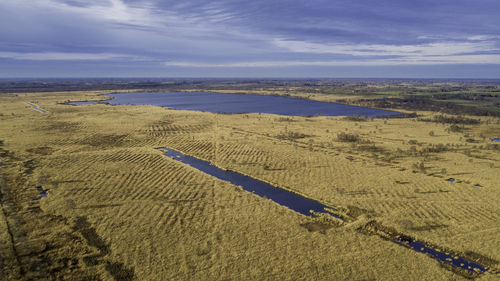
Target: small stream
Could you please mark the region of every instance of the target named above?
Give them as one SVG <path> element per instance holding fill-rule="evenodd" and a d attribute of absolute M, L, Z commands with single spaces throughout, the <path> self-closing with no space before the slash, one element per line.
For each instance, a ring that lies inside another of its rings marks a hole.
<path fill-rule="evenodd" d="M 314 216 L 311 211 L 327 214 L 336 218 L 343 219 L 327 211 L 329 207 L 316 201 L 278 187 L 276 187 L 267 183 L 236 172 L 220 169 L 209 162 L 185 155 L 175 150 L 164 148 L 157 148 L 166 156 L 183 163 L 215 177 L 241 187 L 245 190 L 271 200 L 279 204 L 306 216 Z M 479 264 L 461 257 L 432 248 L 428 247 L 426 243 L 418 241 L 410 237 L 401 235 L 391 237 L 391 241 L 397 244 L 427 255 L 444 263 L 460 268 L 469 272 L 476 272 L 474 271 L 486 272 L 487 268 Z"/>
<path fill-rule="evenodd" d="M 46 114 L 47 113 L 46 111 L 31 103 L 27 103 L 36 110 L 42 113 L 42 114 Z"/>
<path fill-rule="evenodd" d="M 468 260 L 462 257 L 458 256 L 431 248 L 427 247 L 426 243 L 418 241 L 412 238 L 408 237 L 398 237 L 393 242 L 403 246 L 428 255 L 433 258 L 441 261 L 447 264 L 469 271 L 474 272 L 475 269 L 481 272 L 486 272 L 487 270 L 485 267 L 477 263 Z"/>

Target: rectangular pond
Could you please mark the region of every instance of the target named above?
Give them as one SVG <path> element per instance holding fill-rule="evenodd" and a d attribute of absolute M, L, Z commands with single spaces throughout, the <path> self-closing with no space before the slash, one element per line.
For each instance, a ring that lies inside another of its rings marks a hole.
<path fill-rule="evenodd" d="M 235 185 L 240 186 L 245 190 L 269 199 L 283 206 L 285 206 L 303 215 L 312 216 L 311 211 L 327 214 L 339 218 L 326 210 L 329 207 L 316 201 L 278 187 L 273 186 L 267 183 L 247 176 L 236 172 L 220 169 L 209 162 L 185 155 L 175 150 L 163 148 L 157 148 L 167 156 L 175 160 L 189 165 L 205 173 L 215 177 L 221 180 L 227 181 Z"/>

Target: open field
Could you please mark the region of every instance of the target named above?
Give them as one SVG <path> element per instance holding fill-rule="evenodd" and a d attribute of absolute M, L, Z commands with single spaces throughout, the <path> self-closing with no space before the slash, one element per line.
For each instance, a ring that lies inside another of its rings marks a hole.
<path fill-rule="evenodd" d="M 479 280 L 498 280 L 500 276 L 500 143 L 491 142 L 490 138 L 500 137 L 500 118 L 491 116 L 456 116 L 417 110 L 418 118 L 373 119 L 336 117 L 289 117 L 261 114 L 219 114 L 173 110 L 153 106 L 63 105 L 66 101 L 93 100 L 106 91 L 0 94 L 0 161 L 2 211 L 0 215 L 0 266 L 4 279 L 133 280 L 464 280 L 470 277 L 445 267 L 434 259 L 387 241 L 366 230 L 374 223 L 464 255 L 490 267 L 487 273 L 471 276 Z M 351 219 L 340 225 L 323 218 L 309 218 L 162 155 L 157 147 L 168 147 L 211 162 L 220 167 L 240 172 L 322 202 Z M 343 97 L 298 91 L 295 95 L 332 102 Z M 44 115 L 27 104 L 31 103 L 48 112 Z M 255 90 L 271 94 L 291 94 L 268 90 Z M 47 197 L 40 199 L 39 187 L 47 192 Z"/>

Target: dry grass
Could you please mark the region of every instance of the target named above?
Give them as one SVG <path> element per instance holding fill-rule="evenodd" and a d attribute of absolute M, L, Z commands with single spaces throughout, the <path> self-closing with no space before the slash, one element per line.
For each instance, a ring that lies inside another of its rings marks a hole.
<path fill-rule="evenodd" d="M 450 132 L 449 125 L 408 119 L 374 119 L 358 123 L 341 117 L 289 117 L 285 120 L 274 115 L 256 114 L 225 115 L 171 110 L 150 106 L 112 106 L 106 105 L 66 106 L 58 103 L 70 100 L 96 99 L 97 92 L 75 92 L 13 95 L 0 96 L 0 139 L 9 155 L 1 157 L 7 166 L 0 170 L 6 179 L 2 202 L 6 219 L 0 218 L 0 239 L 6 246 L 0 249 L 7 279 L 16 280 L 20 273 L 37 277 L 52 276 L 76 280 L 82 276 L 113 280 L 364 280 L 462 280 L 461 276 L 442 267 L 434 260 L 374 236 L 364 235 L 355 230 L 367 223 L 367 216 L 382 224 L 435 245 L 500 261 L 500 241 L 499 172 L 500 152 L 487 139 L 500 136 L 499 119 L 481 118 L 481 125 L 464 125 L 463 132 Z M 355 219 L 343 226 L 331 226 L 318 219 L 304 217 L 286 208 L 213 178 L 195 169 L 163 156 L 156 147 L 170 147 L 179 151 L 284 187 L 344 211 Z M 370 142 L 370 146 L 338 140 L 339 134 L 351 134 Z M 37 202 L 37 185 L 48 190 L 48 197 Z M 44 116 L 25 103 L 31 101 L 49 113 Z M 276 132 L 292 132 L 300 137 L 283 137 Z M 433 119 L 435 114 L 418 111 L 422 118 Z M 496 279 L 498 275 L 486 273 L 480 279 Z M 424 169 L 414 169 L 416 163 L 423 163 Z M 455 183 L 446 182 L 448 178 L 457 179 Z M 14 244 L 8 243 L 10 231 Z M 32 255 L 20 255 L 23 250 Z"/>

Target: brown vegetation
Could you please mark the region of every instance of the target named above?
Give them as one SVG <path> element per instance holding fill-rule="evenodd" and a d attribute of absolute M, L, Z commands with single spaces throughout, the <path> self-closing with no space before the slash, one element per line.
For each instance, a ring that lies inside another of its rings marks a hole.
<path fill-rule="evenodd" d="M 94 98 L 102 92 L 74 92 L 0 96 L 0 141 L 0 154 L 2 170 L 0 226 L 0 256 L 5 280 L 40 279 L 103 280 L 330 280 L 334 279 L 417 280 L 466 280 L 463 276 L 442 267 L 435 260 L 380 238 L 401 234 L 461 253 L 490 267 L 490 271 L 480 277 L 485 280 L 498 278 L 498 225 L 500 221 L 497 164 L 500 160 L 499 145 L 488 140 L 500 133 L 499 125 L 494 117 L 477 117 L 479 124 L 459 124 L 463 131 L 449 131 L 450 124 L 422 121 L 415 118 L 393 119 L 375 119 L 357 124 L 342 117 L 287 117 L 287 121 L 267 114 L 228 115 L 172 110 L 149 106 L 118 106 L 100 105 L 70 107 L 58 103 L 67 100 Z M 347 218 L 343 223 L 331 222 L 322 217 L 309 218 L 168 158 L 157 151 L 157 147 L 168 147 L 277 185 L 334 207 L 334 212 Z M 44 115 L 24 106 L 33 98 L 49 113 Z M 418 111 L 420 118 L 435 120 L 434 113 Z M 371 233 L 380 229 L 381 235 L 363 235 L 359 231 L 364 229 Z M 41 187 L 48 195 L 40 200 L 37 187 Z M 457 180 L 452 183 L 445 180 L 451 177 Z"/>

